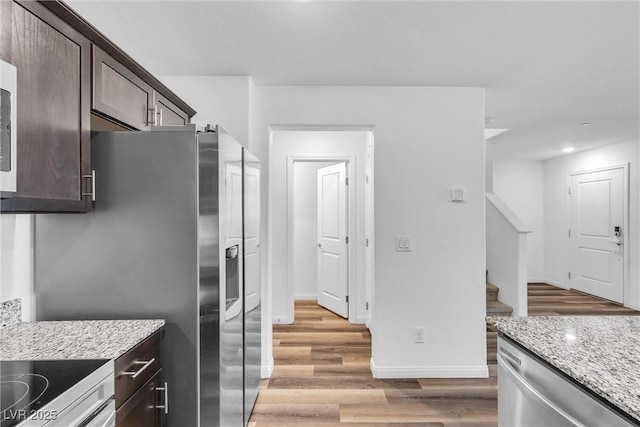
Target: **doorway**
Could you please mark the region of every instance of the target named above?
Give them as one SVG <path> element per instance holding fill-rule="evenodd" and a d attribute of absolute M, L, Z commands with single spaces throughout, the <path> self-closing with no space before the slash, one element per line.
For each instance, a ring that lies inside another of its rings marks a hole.
<path fill-rule="evenodd" d="M 349 261 L 348 256 L 349 192 L 348 177 L 350 161 L 329 161 L 320 159 L 293 161 L 292 203 L 293 253 L 292 277 L 294 290 L 294 300 L 317 300 L 318 304 L 344 318 L 348 318 Z"/>
<path fill-rule="evenodd" d="M 628 177 L 627 164 L 593 170 L 571 173 L 569 193 L 570 215 L 569 246 L 569 283 L 571 288 L 583 292 L 622 304 L 624 303 L 625 274 L 628 263 L 625 238 L 628 234 Z"/>
<path fill-rule="evenodd" d="M 295 322 L 294 300 L 318 300 L 318 270 L 319 240 L 317 234 L 317 170 L 321 167 L 343 164 L 345 179 L 350 183 L 344 188 L 346 212 L 344 241 L 346 274 L 344 301 L 347 309 L 342 314 L 348 317 L 349 323 L 367 323 L 368 316 L 373 310 L 373 281 L 373 273 L 366 271 L 369 266 L 373 269 L 373 215 L 366 212 L 373 209 L 372 194 L 365 186 L 373 184 L 373 133 L 369 127 L 355 127 L 302 129 L 298 126 L 293 128 L 279 127 L 271 131 L 271 184 L 270 222 L 272 262 L 273 324 L 291 324 Z M 307 168 L 307 183 L 312 190 L 296 197 L 296 189 L 302 182 L 295 174 Z M 301 228 L 307 233 L 307 244 L 301 251 L 298 243 Z M 295 214 L 306 211 L 306 218 L 296 218 Z"/>

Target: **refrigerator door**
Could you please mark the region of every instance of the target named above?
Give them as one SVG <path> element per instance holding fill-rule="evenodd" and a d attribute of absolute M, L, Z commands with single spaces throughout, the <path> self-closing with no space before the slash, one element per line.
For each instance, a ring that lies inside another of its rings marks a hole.
<path fill-rule="evenodd" d="M 245 308 L 244 355 L 245 385 L 244 422 L 246 426 L 259 392 L 261 364 L 261 318 L 260 247 L 260 161 L 245 148 L 243 156 L 244 198 L 243 205 L 244 247 L 244 286 Z"/>
<path fill-rule="evenodd" d="M 223 130 L 217 128 L 219 155 L 218 165 L 220 226 L 219 231 L 219 242 L 224 248 L 220 253 L 219 264 L 225 267 L 220 270 L 220 283 L 226 286 L 220 286 L 220 308 L 224 314 L 220 319 L 220 388 L 219 425 L 232 427 L 243 425 L 243 320 L 242 311 L 243 303 L 242 282 L 243 260 L 241 256 L 243 250 L 242 229 L 242 146 Z M 207 410 L 203 401 L 202 406 L 201 427 L 212 425 L 207 423 L 208 417 L 204 414 Z M 238 248 L 236 258 L 231 257 L 227 263 L 227 253 L 232 255 Z M 202 370 L 209 369 L 209 366 L 201 366 Z M 226 269 L 228 263 L 230 270 Z"/>

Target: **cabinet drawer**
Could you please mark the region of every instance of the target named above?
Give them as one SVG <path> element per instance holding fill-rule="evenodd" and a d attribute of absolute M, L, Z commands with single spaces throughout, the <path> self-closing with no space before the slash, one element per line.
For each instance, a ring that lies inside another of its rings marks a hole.
<path fill-rule="evenodd" d="M 128 398 L 161 368 L 161 331 L 155 333 L 115 361 L 115 394 L 116 408 L 120 407 Z"/>
<path fill-rule="evenodd" d="M 122 405 L 116 412 L 116 427 L 154 427 L 162 425 L 163 409 L 158 408 L 161 401 L 161 392 L 156 389 L 162 387 L 161 378 L 162 371 L 160 370 Z"/>

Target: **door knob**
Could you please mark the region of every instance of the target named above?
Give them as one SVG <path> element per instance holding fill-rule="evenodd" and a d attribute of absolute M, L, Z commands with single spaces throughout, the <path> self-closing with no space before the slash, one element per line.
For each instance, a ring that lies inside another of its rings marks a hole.
<path fill-rule="evenodd" d="M 321 243 L 317 243 L 317 247 L 321 248 L 322 247 Z"/>

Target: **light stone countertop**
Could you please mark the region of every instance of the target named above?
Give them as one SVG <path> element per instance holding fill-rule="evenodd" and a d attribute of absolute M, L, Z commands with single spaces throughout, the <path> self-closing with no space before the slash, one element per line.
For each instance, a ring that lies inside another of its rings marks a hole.
<path fill-rule="evenodd" d="M 17 323 L 0 328 L 0 360 L 33 360 L 56 359 L 116 359 L 162 327 L 166 321 L 157 320 L 98 320 L 76 321 L 46 321 Z"/>
<path fill-rule="evenodd" d="M 527 316 L 523 317 L 488 317 L 487 321 L 501 332 L 576 381 L 638 420 L 640 422 L 640 316 Z"/>

